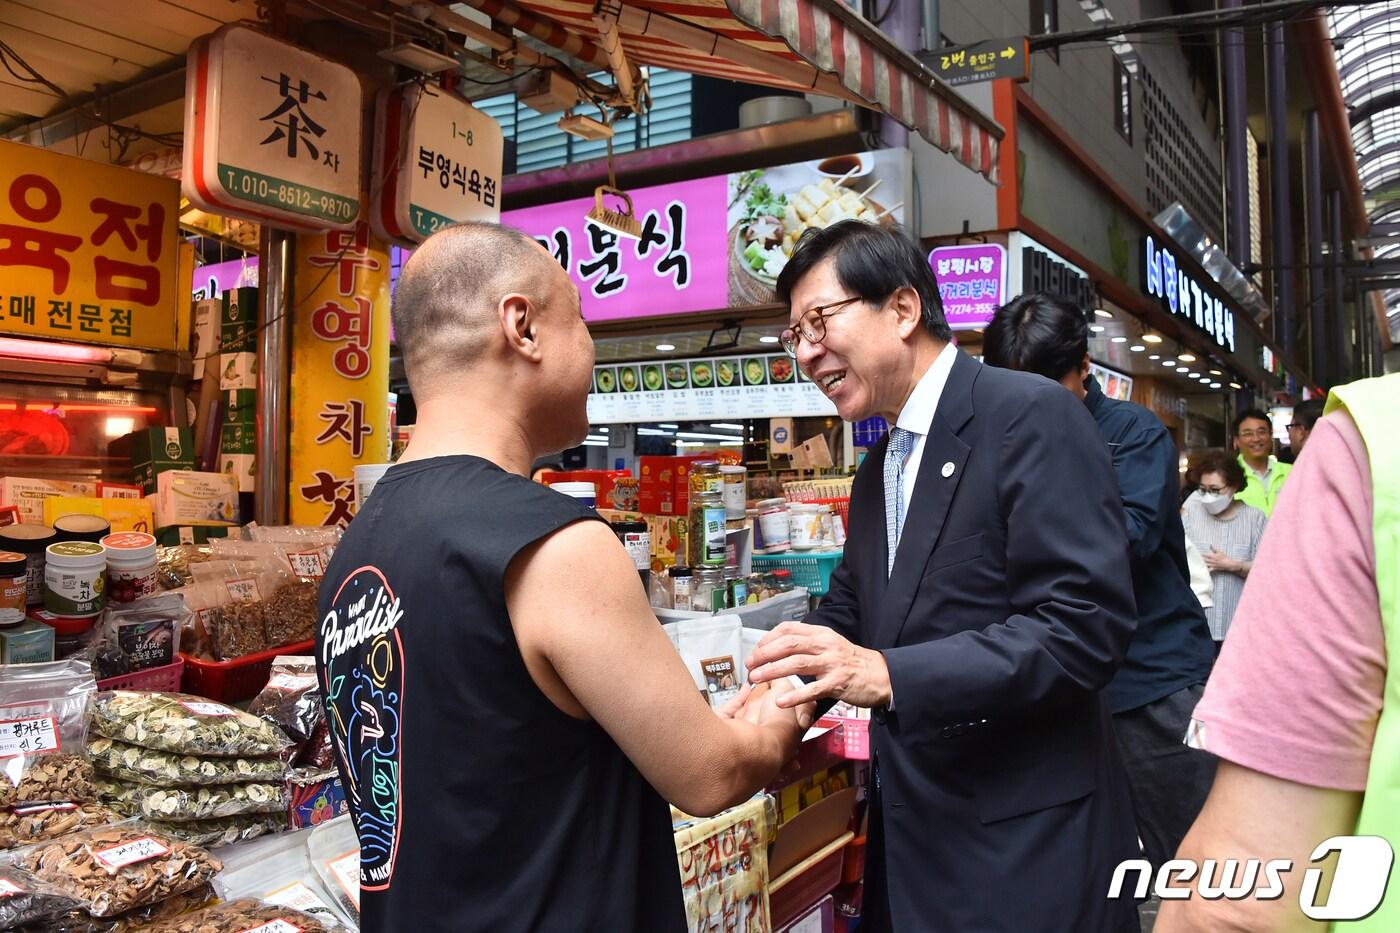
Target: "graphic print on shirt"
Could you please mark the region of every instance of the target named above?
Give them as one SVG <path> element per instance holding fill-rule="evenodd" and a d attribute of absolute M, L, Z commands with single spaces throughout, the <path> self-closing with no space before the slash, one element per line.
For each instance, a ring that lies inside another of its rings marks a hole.
<path fill-rule="evenodd" d="M 360 844 L 360 881 L 362 890 L 386 890 L 391 882 L 402 818 L 400 801 L 404 688 L 404 659 L 401 635 L 396 629 L 404 610 L 381 571 L 369 566 L 354 570 L 341 585 L 321 625 L 321 650 L 326 682 L 323 686 L 332 737 L 349 783 L 345 788 L 354 812 Z"/>

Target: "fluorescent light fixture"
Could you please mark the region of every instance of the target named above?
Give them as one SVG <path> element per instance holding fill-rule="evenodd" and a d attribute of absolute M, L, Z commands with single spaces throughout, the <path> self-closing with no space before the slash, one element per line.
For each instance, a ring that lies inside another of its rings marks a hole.
<path fill-rule="evenodd" d="M 1180 362 L 1191 363 L 1197 361 L 1197 357 L 1189 352 L 1183 352 L 1176 357 Z"/>
<path fill-rule="evenodd" d="M 459 62 L 454 58 L 413 42 L 406 42 L 379 51 L 378 55 L 382 58 L 424 74 L 434 74 L 459 68 Z"/>
<path fill-rule="evenodd" d="M 641 436 L 660 436 L 671 437 L 675 436 L 672 432 L 668 431 L 651 428 L 644 428 L 637 428 L 637 434 Z"/>
<path fill-rule="evenodd" d="M 718 440 L 734 440 L 733 434 L 721 434 L 701 432 L 678 431 L 676 436 L 680 438 L 691 439 Z"/>
<path fill-rule="evenodd" d="M 1242 390 L 1243 386 L 1237 382 L 1232 381 L 1228 385 L 1233 389 L 1238 390 Z"/>
<path fill-rule="evenodd" d="M 1108 319 L 1112 319 L 1114 315 L 1112 312 L 1102 308 L 1095 309 L 1095 314 L 1100 317 Z"/>
<path fill-rule="evenodd" d="M 1149 360 L 1156 361 L 1161 359 L 1160 354 L 1154 354 L 1149 355 Z"/>
<path fill-rule="evenodd" d="M 678 429 L 679 425 L 672 423 L 659 423 L 658 427 L 666 429 L 674 430 Z"/>
<path fill-rule="evenodd" d="M 663 343 L 656 345 L 656 350 L 660 352 L 671 352 L 676 350 L 676 346 L 669 343 Z"/>
<path fill-rule="evenodd" d="M 1091 324 L 1089 327 L 1090 331 L 1094 333 L 1103 333 L 1106 329 L 1104 325 L 1096 324 Z"/>
<path fill-rule="evenodd" d="M 742 431 L 744 429 L 743 425 L 730 423 L 710 423 L 711 428 L 718 428 L 736 430 Z"/>
<path fill-rule="evenodd" d="M 759 337 L 759 342 L 763 344 L 778 344 L 780 340 L 779 336 L 767 335 Z"/>
<path fill-rule="evenodd" d="M 1176 372 L 1183 374 L 1189 372 L 1188 367 L 1184 366 L 1180 366 L 1176 368 Z"/>
<path fill-rule="evenodd" d="M 1145 345 L 1141 344 L 1134 344 L 1129 347 L 1131 352 L 1144 352 L 1146 349 Z"/>
<path fill-rule="evenodd" d="M 79 346 L 36 340 L 17 339 L 0 337 L 0 356 L 18 359 L 51 362 L 67 362 L 107 364 L 113 362 L 113 351 L 107 348 Z"/>
<path fill-rule="evenodd" d="M 586 439 L 581 446 L 600 447 L 604 447 L 608 446 L 606 440 L 597 441 L 599 440 Z"/>
<path fill-rule="evenodd" d="M 1172 368 L 1178 365 L 1174 359 L 1168 358 L 1164 358 L 1162 361 L 1162 365 L 1169 368 Z"/>
<path fill-rule="evenodd" d="M 1116 343 L 1126 343 L 1128 338 L 1125 336 L 1119 335 L 1111 338 L 1111 342 Z"/>
<path fill-rule="evenodd" d="M 591 442 L 600 442 L 606 444 L 608 440 L 608 438 L 604 436 L 590 435 L 586 437 L 586 441 Z"/>
<path fill-rule="evenodd" d="M 1219 377 L 1223 375 L 1222 371 L 1216 369 L 1212 369 L 1208 371 L 1210 375 Z"/>
<path fill-rule="evenodd" d="M 1210 382 L 1210 388 L 1217 390 L 1221 388 L 1222 384 L 1219 382 Z"/>
<path fill-rule="evenodd" d="M 1154 333 L 1147 333 L 1143 335 L 1142 340 L 1147 343 L 1158 344 L 1164 340 L 1161 336 Z"/>

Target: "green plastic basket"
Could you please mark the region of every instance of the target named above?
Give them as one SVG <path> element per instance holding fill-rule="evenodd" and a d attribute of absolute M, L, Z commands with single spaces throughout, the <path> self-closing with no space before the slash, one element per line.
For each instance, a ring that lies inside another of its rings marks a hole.
<path fill-rule="evenodd" d="M 815 597 L 828 593 L 831 575 L 843 558 L 843 552 L 838 550 L 807 553 L 798 552 L 768 555 L 754 555 L 752 559 L 753 567 L 756 572 L 766 572 L 781 569 L 791 571 L 793 585 L 804 587 Z"/>

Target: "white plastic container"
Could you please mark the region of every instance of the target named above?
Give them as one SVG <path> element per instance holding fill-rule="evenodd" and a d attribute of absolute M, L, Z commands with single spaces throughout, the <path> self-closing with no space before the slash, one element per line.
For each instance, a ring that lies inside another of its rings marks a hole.
<path fill-rule="evenodd" d="M 741 465 L 722 465 L 719 469 L 723 479 L 722 492 L 728 520 L 741 520 L 745 518 L 745 509 L 747 497 L 747 468 Z"/>
<path fill-rule="evenodd" d="M 139 532 L 128 532 L 109 535 L 103 538 L 101 543 L 107 550 L 108 597 L 111 602 L 123 603 L 154 596 L 159 592 L 156 539 L 151 535 Z"/>
<path fill-rule="evenodd" d="M 76 541 L 52 544 L 47 548 L 45 573 L 45 607 L 56 615 L 80 618 L 96 616 L 103 610 L 106 600 L 105 574 L 106 568 L 106 548 L 100 543 Z"/>
<path fill-rule="evenodd" d="M 596 486 L 590 482 L 565 482 L 552 484 L 548 488 L 580 501 L 591 508 L 596 508 Z"/>
<path fill-rule="evenodd" d="M 822 506 L 812 503 L 793 503 L 790 508 L 790 529 L 791 545 L 794 550 L 810 550 L 822 546 L 823 542 L 821 511 Z"/>
<path fill-rule="evenodd" d="M 766 553 L 780 553 L 789 550 L 791 546 L 791 536 L 789 510 L 785 499 L 778 498 L 766 500 L 759 504 L 758 515 L 764 548 Z"/>
<path fill-rule="evenodd" d="M 393 464 L 387 463 L 383 464 L 365 464 L 353 466 L 356 502 L 356 512 L 362 509 L 375 486 Z"/>

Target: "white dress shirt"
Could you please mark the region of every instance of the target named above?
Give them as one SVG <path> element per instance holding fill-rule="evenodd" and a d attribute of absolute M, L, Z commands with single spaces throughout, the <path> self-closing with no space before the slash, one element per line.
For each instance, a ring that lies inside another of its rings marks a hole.
<path fill-rule="evenodd" d="M 929 430 L 953 365 L 957 352 L 955 347 L 950 344 L 944 347 L 916 386 L 898 417 L 896 426 L 915 434 L 914 444 L 904 464 L 902 485 L 904 513 L 907 518 Z"/>

